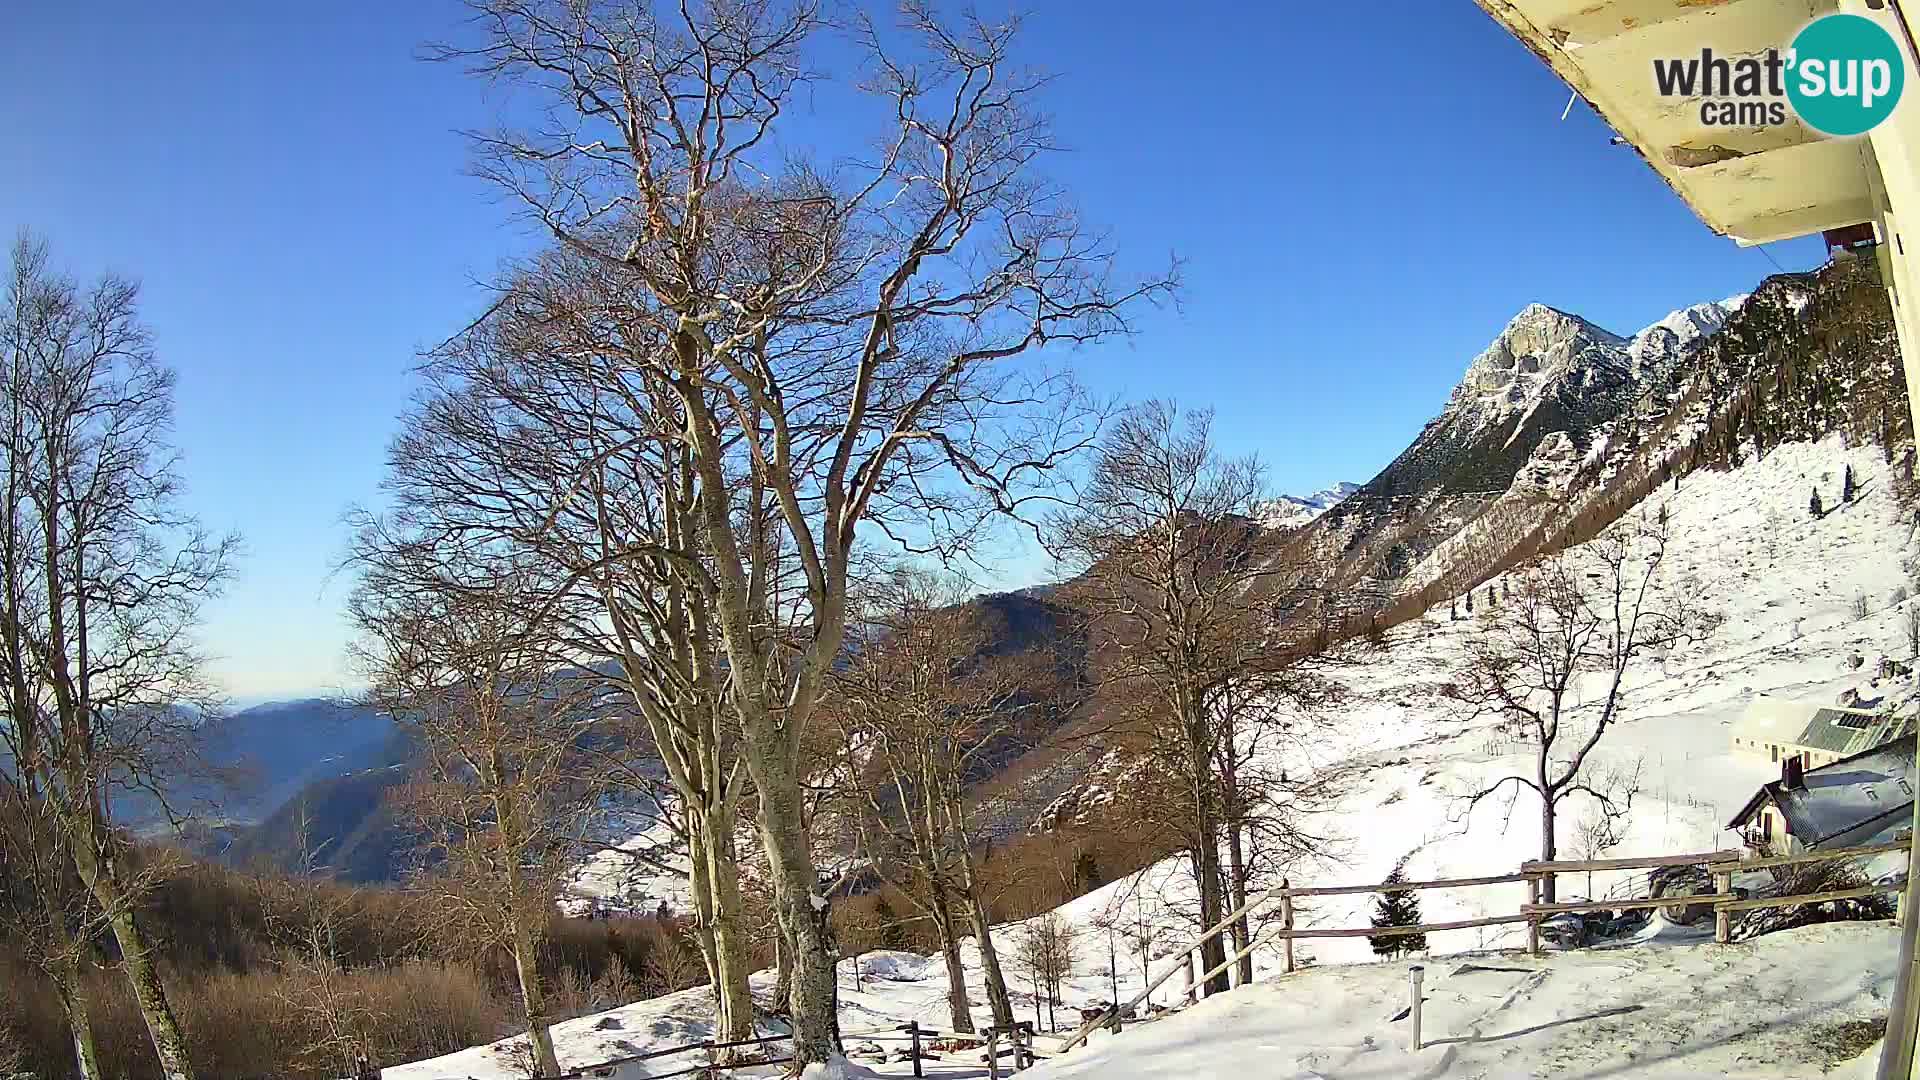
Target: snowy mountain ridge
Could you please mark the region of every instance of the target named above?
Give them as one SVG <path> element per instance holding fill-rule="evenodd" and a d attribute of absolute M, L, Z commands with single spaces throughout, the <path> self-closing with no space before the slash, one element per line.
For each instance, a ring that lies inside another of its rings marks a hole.
<path fill-rule="evenodd" d="M 1311 522 L 1361 489 L 1362 485 L 1343 481 L 1306 496 L 1282 495 L 1268 502 L 1256 515 L 1261 524 L 1270 528 L 1296 528 Z"/>
<path fill-rule="evenodd" d="M 1689 355 L 1706 338 L 1717 332 L 1731 315 L 1749 300 L 1752 293 L 1743 293 L 1718 301 L 1707 302 L 1676 310 L 1635 334 L 1626 347 L 1630 360 L 1630 372 L 1636 380 L 1643 381 L 1668 373 L 1675 363 Z"/>

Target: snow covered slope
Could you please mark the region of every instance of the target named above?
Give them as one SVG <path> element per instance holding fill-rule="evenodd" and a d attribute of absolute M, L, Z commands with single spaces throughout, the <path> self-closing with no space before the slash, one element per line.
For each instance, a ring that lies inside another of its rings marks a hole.
<path fill-rule="evenodd" d="M 1851 1022 L 1883 1020 L 1896 969 L 1897 933 L 1886 924 L 1831 924 L 1783 932 L 1737 946 L 1673 940 L 1564 954 L 1538 960 L 1509 955 L 1428 965 L 1424 988 L 1422 1050 L 1408 1049 L 1408 1022 L 1392 1020 L 1409 1002 L 1407 962 L 1310 971 L 1215 997 L 1170 1018 L 1097 1039 L 1087 1049 L 1056 1058 L 1021 1076 L 1035 1080 L 1161 1080 L 1172 1077 L 1258 1077 L 1264 1080 L 1356 1080 L 1383 1077 L 1513 1078 L 1558 1075 L 1646 1080 L 1714 1076 L 1781 1078 L 1819 1076 L 1834 1064 L 1821 1037 Z M 1834 1076 L 1871 1076 L 1872 1054 L 1849 1063 Z"/>
<path fill-rule="evenodd" d="M 1807 927 L 1724 947 L 1658 921 L 1627 945 L 1530 959 L 1508 953 L 1471 961 L 1489 971 L 1462 971 L 1465 954 L 1519 945 L 1518 927 L 1432 933 L 1430 968 L 1426 1029 L 1434 1044 L 1409 1059 L 1393 1015 L 1405 1000 L 1406 963 L 1376 963 L 1364 938 L 1303 941 L 1297 951 L 1314 966 L 1281 979 L 1277 948 L 1256 951 L 1258 985 L 1108 1038 L 1033 1072 L 1034 1077 L 1366 1076 L 1495 1077 L 1537 1075 L 1577 1065 L 1582 1074 L 1628 1078 L 1721 1075 L 1779 1078 L 1821 1074 L 1814 1033 L 1884 1014 L 1895 952 L 1893 929 L 1881 923 Z M 1630 685 L 1623 724 L 1602 744 L 1602 766 L 1641 763 L 1643 788 L 1618 856 L 1735 846 L 1723 823 L 1775 768 L 1730 753 L 1730 726 L 1757 692 L 1827 701 L 1848 690 L 1876 699 L 1909 695 L 1910 683 L 1872 678 L 1878 657 L 1905 655 L 1902 558 L 1907 536 L 1891 500 L 1891 471 L 1877 448 L 1849 448 L 1837 439 L 1784 446 L 1729 473 L 1698 472 L 1661 491 L 1676 539 L 1662 575 L 1714 600 L 1727 617 L 1714 639 L 1644 668 Z M 1305 769 L 1353 769 L 1359 776 L 1322 826 L 1337 837 L 1321 859 L 1289 868 L 1296 885 L 1379 882 L 1402 857 L 1414 879 L 1502 874 L 1538 853 L 1537 819 L 1524 804 L 1509 818 L 1492 803 L 1463 818 L 1458 795 L 1528 763 L 1492 726 L 1466 720 L 1440 690 L 1459 662 L 1470 621 L 1449 621 L 1445 607 L 1389 633 L 1389 646 L 1342 674 L 1351 692 Z M 1079 930 L 1078 960 L 1065 994 L 1068 1008 L 1131 996 L 1191 937 L 1191 890 L 1182 861 L 1170 859 L 1071 902 L 1058 912 Z M 877 953 L 842 961 L 843 1028 L 852 1033 L 912 1021 L 945 1028 L 947 988 L 943 965 L 905 954 Z M 698 1040 L 708 1011 L 697 989 L 561 1025 L 562 1062 L 584 1063 L 635 1048 Z M 1516 885 L 1420 893 L 1429 922 L 1516 912 L 1524 891 Z M 386 1072 L 393 1079 L 514 1076 L 498 1049 L 480 1048 Z M 1365 926 L 1368 896 L 1322 898 L 1299 913 L 1302 926 Z M 1562 895 L 1599 895 L 1639 885 L 1625 873 L 1563 876 Z M 856 1061 L 898 1075 L 907 1067 L 877 1060 L 889 1044 L 851 1038 Z M 962 948 L 977 1022 L 987 1022 L 976 950 Z M 1851 463 L 1861 490 L 1853 504 L 1839 502 L 1842 472 Z M 1020 1013 L 1035 1009 L 1031 989 L 1011 964 Z M 1003 955 L 1013 955 L 1021 927 L 996 929 Z M 1806 510 L 1814 486 L 1833 510 L 1816 520 Z M 978 1075 L 979 1064 L 961 1059 L 947 1075 Z M 1179 992 L 1177 978 L 1154 996 L 1163 1005 Z M 1143 927 L 1154 940 L 1143 959 L 1135 942 Z"/>
<path fill-rule="evenodd" d="M 1714 639 L 1643 667 L 1629 677 L 1622 721 L 1597 751 L 1597 768 L 1641 768 L 1641 791 L 1618 856 L 1738 846 L 1723 825 L 1760 784 L 1777 777 L 1777 767 L 1731 753 L 1730 728 L 1756 693 L 1829 701 L 1851 689 L 1872 700 L 1911 692 L 1908 682 L 1876 684 L 1872 676 L 1880 656 L 1906 657 L 1900 622 L 1914 600 L 1892 601 L 1906 581 L 1901 565 L 1907 530 L 1896 521 L 1889 468 L 1877 447 L 1847 448 L 1836 438 L 1816 444 L 1790 444 L 1731 472 L 1698 472 L 1648 502 L 1667 506 L 1675 539 L 1661 577 L 1709 599 L 1726 617 Z M 1291 870 L 1295 885 L 1380 882 L 1403 857 L 1411 878 L 1430 879 L 1505 874 L 1539 853 L 1538 820 L 1528 794 L 1512 813 L 1492 800 L 1464 818 L 1461 795 L 1525 768 L 1532 758 L 1488 721 L 1471 721 L 1441 691 L 1457 669 L 1472 620 L 1450 621 L 1444 605 L 1388 633 L 1388 647 L 1339 674 L 1350 691 L 1311 761 L 1287 761 L 1289 770 L 1345 768 L 1357 775 L 1333 813 L 1314 824 L 1337 838 L 1320 861 Z M 1184 864 L 1172 859 L 1073 902 L 1066 910 L 1083 922 L 1112 906 L 1129 925 L 1142 904 L 1172 932 L 1191 896 Z M 1422 912 L 1432 922 L 1513 913 L 1523 900 L 1523 885 L 1421 893 Z M 1318 898 L 1300 917 L 1301 925 L 1366 926 L 1368 896 Z M 1518 943 L 1520 929 L 1497 927 L 1431 934 L 1429 946 L 1442 953 Z M 1307 948 L 1320 963 L 1361 963 L 1373 959 L 1365 938 L 1314 941 Z M 1832 507 L 1848 463 L 1861 484 L 1859 498 L 1815 521 L 1806 506 L 1816 484 Z M 1602 895 L 1631 884 L 1624 873 L 1562 880 L 1562 893 Z M 1562 818 L 1561 850 L 1570 852 L 1582 808 L 1575 804 Z M 1854 616 L 1862 596 L 1870 614 Z"/>
<path fill-rule="evenodd" d="M 1883 1020 L 1897 964 L 1897 932 L 1889 923 L 1808 926 L 1733 946 L 1714 946 L 1708 933 L 1663 929 L 1622 946 L 1533 958 L 1509 953 L 1426 963 L 1422 1050 L 1407 1050 L 1407 1022 L 1394 1019 L 1408 1003 L 1408 962 L 1309 970 L 1240 989 L 1148 1023 L 1135 1024 L 1021 1074 L 1034 1080 L 1261 1077 L 1273 1080 L 1356 1080 L 1379 1077 L 1512 1078 L 1558 1074 L 1638 1080 L 1724 1076 L 1777 1079 L 1819 1076 L 1836 1063 L 1825 1046 L 1848 1025 Z M 910 1019 L 944 1028 L 944 978 L 940 967 L 881 953 L 856 991 L 849 962 L 842 971 L 843 1018 L 850 1057 L 881 1076 L 911 1076 L 899 1041 L 877 1035 Z M 560 1024 L 553 1029 L 561 1065 L 570 1068 L 707 1039 L 711 1031 L 704 989 L 693 989 Z M 508 1042 L 384 1070 L 387 1080 L 509 1080 L 517 1075 Z M 923 1068 L 929 1078 L 985 1076 L 978 1052 L 943 1052 Z M 626 1065 L 611 1074 L 618 1080 L 663 1076 L 701 1062 L 691 1054 Z M 1107 979 L 1082 976 L 1065 988 L 1069 1006 L 1105 1000 Z M 1872 1076 L 1872 1051 L 1827 1075 L 1843 1080 Z M 741 1070 L 741 1076 L 777 1075 L 777 1069 Z"/>

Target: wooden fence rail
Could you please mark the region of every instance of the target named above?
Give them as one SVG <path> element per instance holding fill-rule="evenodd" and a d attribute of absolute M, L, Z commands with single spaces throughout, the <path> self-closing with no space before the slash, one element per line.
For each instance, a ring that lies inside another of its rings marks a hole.
<path fill-rule="evenodd" d="M 1352 885 L 1295 887 L 1286 881 L 1235 910 L 1174 955 L 1178 958 L 1127 1003 L 1110 1005 L 1074 1032 L 1060 1048 L 1063 1053 L 1083 1043 L 1102 1026 L 1116 1030 L 1152 992 L 1178 972 L 1194 972 L 1193 956 L 1212 939 L 1226 935 L 1237 921 L 1277 903 L 1281 924 L 1257 935 L 1223 962 L 1193 980 L 1182 1000 L 1198 1000 L 1205 983 L 1260 946 L 1278 939 L 1283 945 L 1283 974 L 1296 971 L 1293 943 L 1296 939 L 1394 936 L 1525 923 L 1528 953 L 1540 955 L 1540 924 L 1552 915 L 1706 905 L 1714 909 L 1716 942 L 1727 943 L 1731 937 L 1731 915 L 1737 912 L 1904 892 L 1904 887 L 1873 886 L 1800 895 L 1742 898 L 1732 888 L 1733 875 L 1746 871 L 1868 856 L 1907 850 L 1911 837 L 1887 843 L 1782 856 L 1743 859 L 1740 850 L 1721 850 L 1667 855 L 1581 860 L 1535 860 L 1524 862 L 1517 873 L 1459 878 Z M 1433 889 L 1468 888 L 1525 882 L 1529 895 L 1516 914 L 1425 923 L 1402 927 L 1300 928 L 1295 925 L 1296 898 L 1408 892 Z M 1541 903 L 1542 884 L 1557 874 L 1595 871 L 1640 870 L 1690 866 L 1704 867 L 1713 879 L 1713 892 L 1671 896 Z"/>
<path fill-rule="evenodd" d="M 1175 955 L 1179 958 L 1126 1004 L 1113 1003 L 1068 1036 L 1055 1053 L 1071 1051 L 1103 1026 L 1114 1030 L 1175 973 L 1195 971 L 1194 956 L 1210 941 L 1228 934 L 1237 922 L 1278 903 L 1280 922 L 1256 935 L 1224 961 L 1193 980 L 1182 1000 L 1199 1000 L 1206 981 L 1227 970 L 1258 947 L 1277 940 L 1284 944 L 1284 972 L 1294 972 L 1294 939 L 1384 937 L 1522 923 L 1528 926 L 1528 952 L 1538 956 L 1540 922 L 1555 914 L 1711 905 L 1716 917 L 1716 942 L 1729 942 L 1731 913 L 1898 893 L 1906 897 L 1908 885 L 1873 885 L 1805 894 L 1741 898 L 1732 888 L 1733 875 L 1754 871 L 1906 851 L 1913 840 L 1910 835 L 1889 843 L 1744 859 L 1734 850 L 1616 859 L 1528 861 L 1514 874 L 1359 885 L 1294 887 L 1286 880 L 1232 911 Z M 1296 928 L 1294 898 L 1405 892 L 1449 888 L 1467 888 L 1525 882 L 1530 896 L 1517 913 L 1396 927 Z M 1678 896 L 1540 903 L 1541 883 L 1560 873 L 1702 866 L 1712 875 L 1716 891 Z M 984 1045 L 990 1076 L 998 1076 L 1000 1056 L 1011 1051 L 1017 1070 L 1037 1056 L 1031 1024 L 1006 1032 L 963 1033 L 940 1031 L 913 1024 L 843 1033 L 843 1037 L 911 1041 L 915 1076 L 921 1075 L 922 1040 L 965 1041 Z M 606 1076 L 619 1066 L 676 1055 L 787 1042 L 791 1036 L 776 1035 L 730 1043 L 705 1042 L 644 1052 L 566 1070 L 564 1078 Z M 704 1062 L 654 1080 L 728 1068 Z M 756 1065 L 782 1064 L 786 1059 L 752 1062 Z"/>

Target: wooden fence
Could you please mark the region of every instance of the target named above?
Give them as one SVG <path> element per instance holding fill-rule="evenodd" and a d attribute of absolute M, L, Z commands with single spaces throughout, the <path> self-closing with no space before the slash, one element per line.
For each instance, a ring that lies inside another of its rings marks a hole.
<path fill-rule="evenodd" d="M 1912 843 L 1910 836 L 1890 843 L 1745 859 L 1735 850 L 1618 859 L 1532 861 L 1523 863 L 1518 873 L 1466 878 L 1340 886 L 1294 887 L 1287 880 L 1232 912 L 1177 954 L 1177 960 L 1126 1004 L 1113 1004 L 1068 1036 L 1060 1052 L 1072 1049 L 1103 1027 L 1116 1031 L 1155 990 L 1180 971 L 1191 975 L 1199 949 L 1216 938 L 1225 939 L 1236 921 L 1277 907 L 1279 919 L 1220 964 L 1189 981 L 1181 1001 L 1198 1001 L 1205 983 L 1260 946 L 1277 939 L 1283 943 L 1283 973 L 1295 972 L 1294 939 L 1381 937 L 1526 923 L 1528 953 L 1540 955 L 1540 923 L 1558 914 L 1711 905 L 1715 916 L 1715 941 L 1724 944 L 1730 941 L 1732 913 L 1904 892 L 1905 886 L 1874 885 L 1815 893 L 1743 898 L 1733 890 L 1733 877 L 1738 873 L 1906 851 Z M 1471 888 L 1522 882 L 1527 885 L 1528 899 L 1515 914 L 1387 927 L 1298 928 L 1295 924 L 1295 900 L 1300 897 L 1396 893 L 1437 889 Z M 1686 895 L 1542 903 L 1543 883 L 1563 873 L 1681 867 L 1704 866 L 1713 883 L 1713 892 Z"/>
<path fill-rule="evenodd" d="M 1010 1071 L 1018 1071 L 1053 1053 L 1037 1048 L 1033 1023 L 1023 1021 L 1006 1030 L 989 1027 L 978 1033 L 947 1031 L 910 1022 L 901 1025 L 840 1033 L 843 1041 L 904 1042 L 915 1078 L 924 1076 L 924 1062 L 941 1060 L 933 1046 L 941 1046 L 946 1053 L 954 1043 L 970 1043 L 980 1048 L 990 1079 L 1000 1076 L 1003 1060 L 1011 1059 Z M 718 1077 L 738 1069 L 791 1063 L 791 1055 L 759 1057 L 729 1063 L 717 1060 L 716 1051 L 766 1046 L 791 1042 L 791 1035 L 779 1034 L 732 1042 L 703 1041 L 641 1052 L 564 1069 L 555 1080 L 586 1080 L 613 1076 L 627 1066 L 679 1056 L 703 1055 L 706 1059 L 666 1073 L 650 1073 L 647 1080 L 657 1080 L 693 1076 Z M 467 1080 L 448 1076 L 445 1080 Z"/>
<path fill-rule="evenodd" d="M 1874 885 L 1804 894 L 1742 898 L 1733 889 L 1733 876 L 1745 872 L 1908 851 L 1910 836 L 1890 843 L 1744 859 L 1734 850 L 1633 858 L 1525 862 L 1518 873 L 1480 877 L 1356 885 L 1293 887 L 1287 880 L 1234 910 L 1177 954 L 1178 958 L 1125 1005 L 1112 1004 L 1077 1029 L 1052 1051 L 1038 1048 L 1032 1024 L 1023 1023 L 1003 1032 L 959 1033 L 921 1027 L 917 1023 L 841 1034 L 844 1039 L 907 1042 L 915 1077 L 922 1076 L 927 1042 L 968 1042 L 981 1045 L 990 1077 L 999 1077 L 1001 1058 L 1011 1056 L 1014 1070 L 1075 1048 L 1104 1026 L 1116 1032 L 1147 998 L 1174 975 L 1185 971 L 1190 977 L 1181 1001 L 1199 1001 L 1206 981 L 1227 970 L 1255 949 L 1276 939 L 1283 943 L 1283 972 L 1296 971 L 1292 942 L 1297 939 L 1393 936 L 1526 923 L 1528 952 L 1540 955 L 1540 922 L 1557 914 L 1713 905 L 1716 942 L 1729 943 L 1732 913 L 1905 892 L 1905 886 Z M 1529 900 L 1514 914 L 1394 927 L 1297 928 L 1294 900 L 1304 897 L 1390 893 L 1479 887 L 1526 882 Z M 1541 903 L 1542 883 L 1562 873 L 1663 868 L 1701 866 L 1712 876 L 1714 892 L 1689 895 Z M 622 1066 L 679 1055 L 706 1054 L 706 1060 L 672 1072 L 652 1075 L 649 1080 L 704 1074 L 715 1077 L 731 1069 L 713 1058 L 716 1051 L 789 1042 L 789 1035 L 777 1035 L 729 1043 L 705 1042 L 654 1050 L 573 1068 L 562 1073 L 563 1080 L 613 1076 Z M 1193 977 L 1199 951 L 1210 940 L 1226 938 L 1235 922 L 1277 905 L 1280 918 L 1210 970 Z M 787 1064 L 789 1056 L 742 1061 L 739 1066 Z"/>

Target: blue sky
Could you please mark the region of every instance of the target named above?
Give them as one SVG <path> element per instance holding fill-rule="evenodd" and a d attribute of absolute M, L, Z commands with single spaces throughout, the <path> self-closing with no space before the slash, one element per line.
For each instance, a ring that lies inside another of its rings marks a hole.
<path fill-rule="evenodd" d="M 1626 333 L 1681 305 L 1749 290 L 1775 263 L 1709 233 L 1583 105 L 1562 122 L 1567 89 L 1468 0 L 1405 0 L 1373 6 L 1052 0 L 1028 18 L 1024 58 L 1059 75 L 1047 102 L 1067 151 L 1047 165 L 1142 270 L 1177 252 L 1187 263 L 1182 307 L 1144 316 L 1138 340 L 1083 352 L 1076 366 L 1100 390 L 1216 407 L 1223 444 L 1262 455 L 1276 490 L 1299 492 L 1372 476 L 1439 408 L 1469 359 L 1528 301 L 1547 302 Z M 78 274 L 112 268 L 139 276 L 163 357 L 180 370 L 178 436 L 192 505 L 213 527 L 243 532 L 248 547 L 231 594 L 209 609 L 205 640 L 235 698 L 251 700 L 342 685 L 342 513 L 376 495 L 385 443 L 408 396 L 414 352 L 459 328 L 482 304 L 480 282 L 531 239 L 494 194 L 466 175 L 462 128 L 486 124 L 503 102 L 453 68 L 415 60 L 419 43 L 459 33 L 462 8 L 451 0 L 306 4 L 27 1 L 0 38 L 0 228 L 34 227 Z M 798 132 L 838 138 L 841 95 L 823 91 L 800 103 Z M 1767 249 L 1788 270 L 1816 264 L 1819 245 L 1806 240 Z"/>

